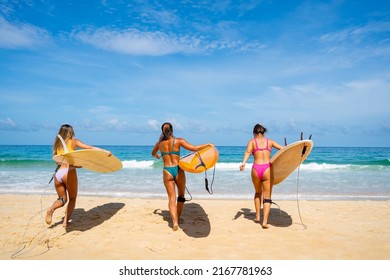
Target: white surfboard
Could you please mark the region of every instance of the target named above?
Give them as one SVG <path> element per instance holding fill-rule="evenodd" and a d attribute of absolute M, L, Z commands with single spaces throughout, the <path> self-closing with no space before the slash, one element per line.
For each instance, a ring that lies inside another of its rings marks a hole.
<path fill-rule="evenodd" d="M 293 172 L 298 168 L 300 164 L 304 162 L 310 153 L 314 145 L 312 140 L 302 140 L 293 143 L 284 147 L 280 150 L 272 157 L 270 161 L 272 165 L 274 177 L 274 185 L 278 184 L 284 180 Z"/>
<path fill-rule="evenodd" d="M 52 156 L 54 160 L 58 163 L 64 162 L 74 166 L 81 167 L 92 171 L 105 173 L 108 172 L 112 172 L 120 170 L 122 167 L 122 162 L 118 158 L 113 155 L 108 154 L 106 151 L 91 149 L 83 149 L 69 152 L 59 155 Z"/>

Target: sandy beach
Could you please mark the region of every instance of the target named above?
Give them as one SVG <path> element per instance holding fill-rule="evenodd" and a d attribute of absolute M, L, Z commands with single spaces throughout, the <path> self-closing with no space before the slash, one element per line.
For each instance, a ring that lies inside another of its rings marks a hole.
<path fill-rule="evenodd" d="M 262 229 L 260 225 L 253 221 L 255 213 L 252 200 L 193 200 L 186 203 L 182 217 L 180 228 L 177 232 L 172 231 L 166 199 L 145 199 L 79 196 L 71 225 L 66 229 L 61 226 L 65 208 L 58 209 L 53 216 L 53 225 L 47 226 L 43 223 L 40 211 L 47 208 L 56 197 L 49 195 L 14 195 L 2 194 L 0 198 L 0 259 L 5 260 L 15 259 L 30 260 L 230 260 L 390 260 L 390 201 L 299 201 L 299 208 L 304 226 L 301 222 L 296 201 L 277 201 L 280 207 L 272 206 L 269 229 Z"/>

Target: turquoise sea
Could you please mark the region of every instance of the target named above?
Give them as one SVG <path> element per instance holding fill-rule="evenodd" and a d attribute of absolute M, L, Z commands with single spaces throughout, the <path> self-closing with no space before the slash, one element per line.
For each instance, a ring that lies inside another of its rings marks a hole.
<path fill-rule="evenodd" d="M 369 199 L 390 199 L 390 148 L 356 147 L 314 147 L 307 160 L 287 179 L 273 188 L 273 200 L 296 199 L 298 193 L 300 199 L 314 200 Z M 109 150 L 123 162 L 123 169 L 113 173 L 97 173 L 82 169 L 78 169 L 79 185 L 79 195 L 85 195 L 148 198 L 165 198 L 166 194 L 162 179 L 162 161 L 154 159 L 151 155 L 152 146 L 99 146 Z M 56 166 L 51 157 L 51 145 L 0 145 L 0 193 L 23 194 L 55 194 L 53 184 L 49 182 Z M 194 199 L 247 199 L 253 197 L 253 188 L 250 176 L 251 159 L 244 172 L 240 172 L 238 167 L 246 147 L 234 146 L 217 146 L 220 156 L 214 172 L 209 169 L 207 176 L 210 184 L 214 177 L 212 188 L 213 196 L 205 190 L 205 174 L 187 174 L 187 187 Z M 187 152 L 182 151 L 183 156 Z"/>

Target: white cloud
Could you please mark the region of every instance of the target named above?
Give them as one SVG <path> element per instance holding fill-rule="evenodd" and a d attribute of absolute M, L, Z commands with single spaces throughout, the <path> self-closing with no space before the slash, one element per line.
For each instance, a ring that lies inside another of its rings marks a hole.
<path fill-rule="evenodd" d="M 126 120 L 121 120 L 117 118 L 111 118 L 103 121 L 96 119 L 84 119 L 81 121 L 76 121 L 75 126 L 83 130 L 90 131 L 98 132 L 113 131 L 120 131 L 125 132 L 130 130 L 130 126 Z"/>
<path fill-rule="evenodd" d="M 12 118 L 7 117 L 6 119 L 0 119 L 0 129 L 3 130 L 10 130 L 17 129 L 18 126 L 16 122 L 11 119 Z"/>
<path fill-rule="evenodd" d="M 355 26 L 334 32 L 328 33 L 323 35 L 318 39 L 322 42 L 348 42 L 359 43 L 369 38 L 381 33 L 385 34 L 390 31 L 390 22 L 373 22 L 367 24 L 363 26 Z"/>
<path fill-rule="evenodd" d="M 213 51 L 224 50 L 228 50 L 240 52 L 256 51 L 265 47 L 265 45 L 258 42 L 247 42 L 239 40 L 219 39 L 212 39 L 204 36 L 190 35 L 182 35 L 170 34 L 159 31 L 150 32 L 148 31 L 143 31 L 133 28 L 122 30 L 115 30 L 107 28 L 94 29 L 90 29 L 73 31 L 71 36 L 82 42 L 93 46 L 100 49 L 131 55 L 137 55 L 160 56 L 181 53 L 191 54 L 196 53 L 209 53 Z"/>
<path fill-rule="evenodd" d="M 122 121 L 115 118 L 114 118 L 107 120 L 102 123 L 102 129 L 110 131 L 110 130 L 117 131 L 127 131 L 129 128 L 129 123 L 128 125 L 127 121 Z"/>
<path fill-rule="evenodd" d="M 73 36 L 82 42 L 89 44 L 101 49 L 132 55 L 143 55 L 158 56 L 176 53 L 195 53 L 200 51 L 200 47 L 201 40 L 197 38 L 188 36 L 176 36 L 157 31 L 155 32 L 143 32 L 133 28 L 124 30 L 113 30 L 105 28 L 101 28 L 96 30 L 89 30 L 73 32 Z"/>
<path fill-rule="evenodd" d="M 88 110 L 89 113 L 94 114 L 100 114 L 107 113 L 113 110 L 112 109 L 111 107 L 100 105 L 102 106 L 97 106 Z"/>
<path fill-rule="evenodd" d="M 163 122 L 160 122 L 154 119 L 148 120 L 147 122 L 148 124 L 153 130 L 158 131 L 161 129 L 161 125 L 165 122 L 167 122 L 171 123 L 175 131 L 176 130 L 183 130 L 183 125 L 175 119 L 173 118 L 169 118 Z"/>
<path fill-rule="evenodd" d="M 0 16 L 0 47 L 5 48 L 13 49 L 24 48 L 35 48 L 49 43 L 50 37 L 47 31 L 41 28 L 32 25 L 20 23 L 11 23 L 4 18 Z"/>
<path fill-rule="evenodd" d="M 167 122 L 170 122 L 172 125 L 174 129 L 174 130 L 178 131 L 176 130 L 184 130 L 184 126 L 180 122 L 173 118 L 169 118 L 168 120 L 167 118 Z"/>
<path fill-rule="evenodd" d="M 160 128 L 160 123 L 156 120 L 148 120 L 148 122 L 147 122 L 150 127 L 154 130 L 158 131 Z"/>

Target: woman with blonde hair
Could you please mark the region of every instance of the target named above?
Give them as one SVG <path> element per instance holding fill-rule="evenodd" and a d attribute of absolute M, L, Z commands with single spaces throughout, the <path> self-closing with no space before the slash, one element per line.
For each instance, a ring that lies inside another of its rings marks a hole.
<path fill-rule="evenodd" d="M 78 180 L 76 170 L 77 166 L 72 166 L 65 162 L 57 162 L 58 169 L 55 173 L 54 178 L 55 188 L 58 198 L 47 211 L 45 220 L 47 224 L 51 224 L 54 211 L 59 208 L 65 206 L 67 202 L 68 202 L 62 226 L 67 227 L 75 207 L 78 189 Z M 73 127 L 67 124 L 63 124 L 60 128 L 53 145 L 53 155 L 60 155 L 68 151 L 74 151 L 78 148 L 85 149 L 95 149 L 104 150 L 84 143 L 80 140 L 76 139 Z M 105 151 L 110 154 L 112 152 Z"/>

